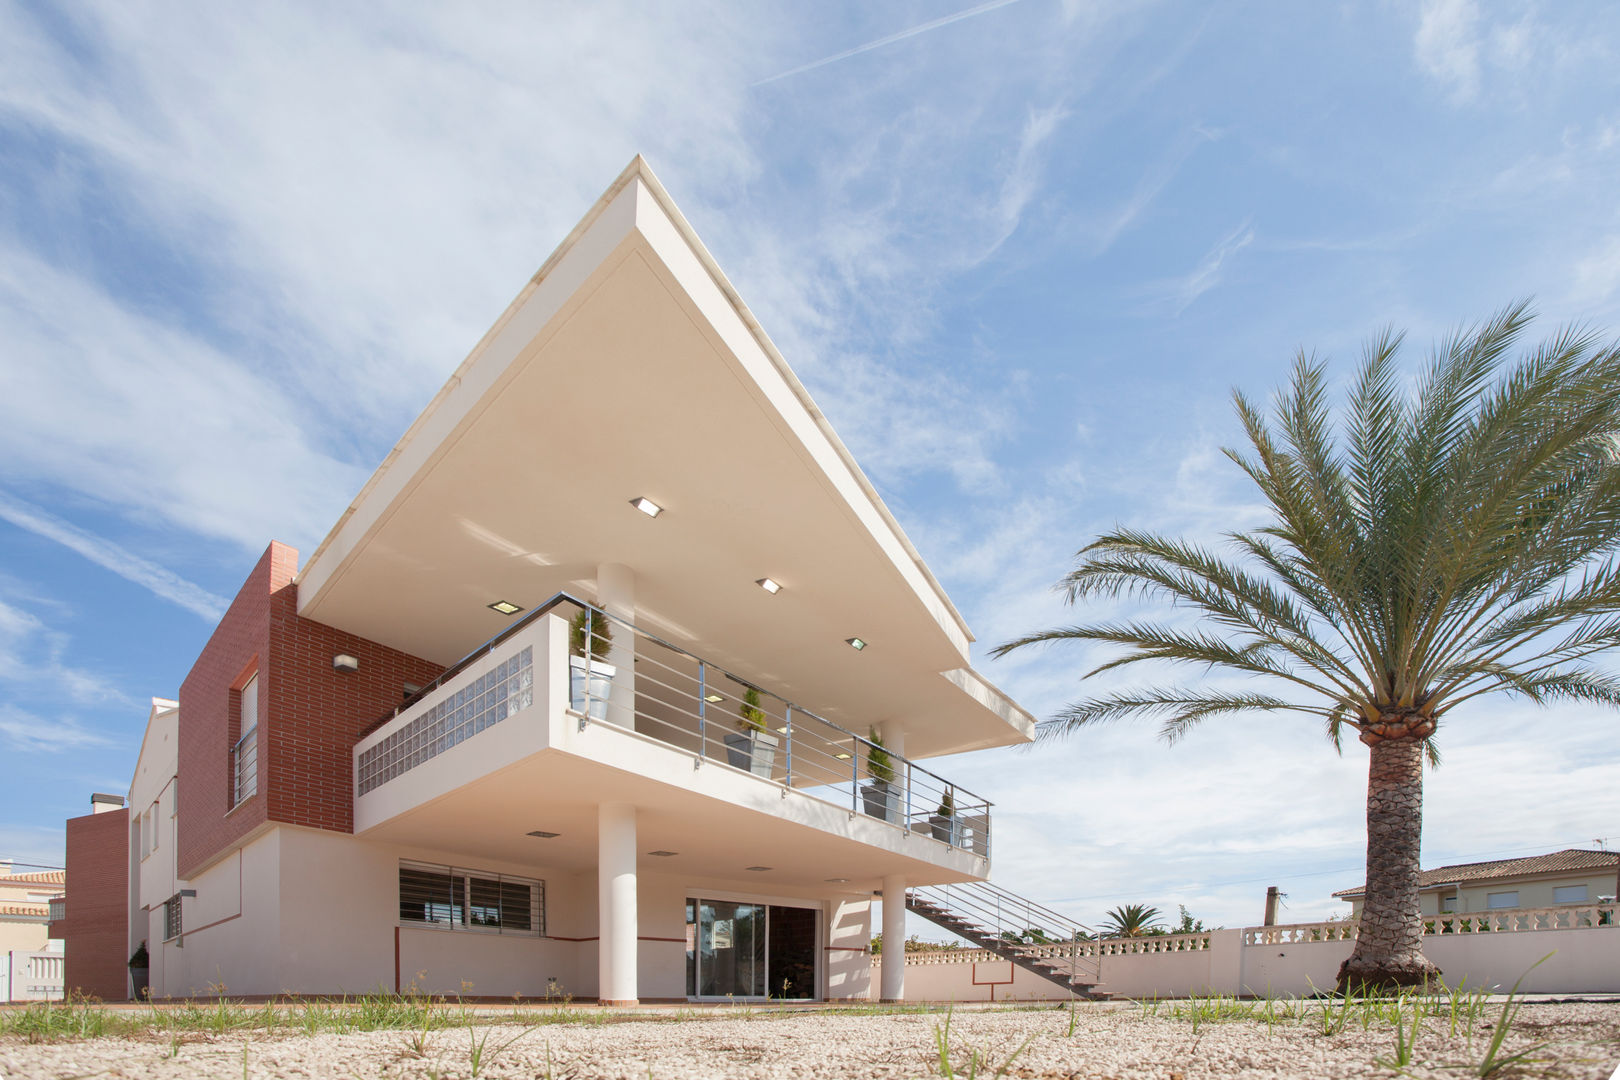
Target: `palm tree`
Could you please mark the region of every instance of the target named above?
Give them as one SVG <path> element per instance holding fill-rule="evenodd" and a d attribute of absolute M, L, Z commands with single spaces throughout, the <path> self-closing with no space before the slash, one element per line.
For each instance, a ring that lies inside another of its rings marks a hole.
<path fill-rule="evenodd" d="M 1250 680 L 1246 687 L 1160 685 L 1077 700 L 1042 727 L 1049 736 L 1128 716 L 1155 716 L 1171 744 L 1210 716 L 1261 711 L 1314 715 L 1337 749 L 1347 727 L 1369 748 L 1365 902 L 1354 951 L 1339 972 L 1340 987 L 1421 984 L 1438 971 L 1422 954 L 1418 894 L 1423 759 L 1439 763 L 1432 739 L 1456 706 L 1497 691 L 1545 704 L 1557 700 L 1620 705 L 1620 681 L 1589 666 L 1593 656 L 1620 643 L 1620 468 L 1620 347 L 1580 330 L 1564 330 L 1510 363 L 1506 357 L 1534 316 L 1522 302 L 1440 344 L 1411 390 L 1395 365 L 1401 336 L 1388 331 L 1369 342 L 1338 422 L 1329 406 L 1325 365 L 1301 353 L 1270 419 L 1245 395 L 1233 393 L 1249 448 L 1226 453 L 1252 479 L 1269 505 L 1269 525 L 1227 535 L 1231 558 L 1190 542 L 1121 527 L 1084 547 L 1063 583 L 1070 604 L 1091 598 L 1152 597 L 1197 614 L 1199 624 L 1122 618 L 1051 629 L 1005 643 L 994 654 L 1057 640 L 1102 643 L 1124 648 L 1085 677 L 1143 661 L 1168 661 Z"/>
<path fill-rule="evenodd" d="M 1139 904 L 1121 905 L 1106 913 L 1102 928 L 1104 937 L 1137 937 L 1149 935 L 1161 921 L 1159 908 Z"/>

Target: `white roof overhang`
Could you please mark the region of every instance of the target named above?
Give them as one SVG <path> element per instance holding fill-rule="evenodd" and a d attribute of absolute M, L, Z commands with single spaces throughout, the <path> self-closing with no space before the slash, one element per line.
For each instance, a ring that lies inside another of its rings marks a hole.
<path fill-rule="evenodd" d="M 1034 719 L 968 668 L 968 628 L 859 468 L 639 156 L 540 270 L 397 444 L 300 573 L 300 614 L 441 664 L 450 664 L 508 624 L 486 605 L 501 599 L 529 607 L 562 590 L 591 595 L 599 565 L 618 563 L 634 570 L 637 624 L 862 734 L 869 724 L 902 722 L 911 758 L 1029 740 Z M 652 520 L 628 505 L 637 495 L 654 499 L 666 512 Z M 754 583 L 768 575 L 784 587 L 772 597 Z M 870 643 L 862 653 L 844 643 L 852 636 Z"/>

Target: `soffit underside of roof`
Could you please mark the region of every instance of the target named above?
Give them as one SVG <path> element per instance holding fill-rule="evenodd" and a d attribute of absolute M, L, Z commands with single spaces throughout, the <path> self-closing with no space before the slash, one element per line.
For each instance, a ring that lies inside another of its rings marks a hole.
<path fill-rule="evenodd" d="M 980 722 L 986 708 L 938 674 L 963 666 L 962 642 L 883 545 L 768 392 L 725 345 L 657 252 L 632 232 L 503 368 L 477 400 L 370 524 L 363 539 L 348 538 L 341 567 L 325 569 L 319 589 L 300 596 L 303 615 L 443 664 L 451 662 L 506 625 L 487 605 L 503 599 L 528 607 L 561 590 L 592 594 L 598 566 L 619 562 L 636 572 L 638 619 L 684 646 L 803 703 L 864 723 L 915 715 L 934 716 L 973 745 L 998 745 L 1028 737 L 1004 716 Z M 668 509 L 650 520 L 627 504 L 644 494 Z M 766 575 L 786 586 L 774 597 L 753 584 Z M 843 642 L 855 635 L 872 644 L 859 655 Z"/>

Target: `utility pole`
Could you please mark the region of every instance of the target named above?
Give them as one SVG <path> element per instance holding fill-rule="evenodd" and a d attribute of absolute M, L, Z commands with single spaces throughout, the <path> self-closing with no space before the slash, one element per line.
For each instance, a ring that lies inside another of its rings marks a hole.
<path fill-rule="evenodd" d="M 1279 896 L 1279 890 L 1277 886 L 1269 886 L 1266 895 L 1264 921 L 1263 926 L 1275 926 Z"/>

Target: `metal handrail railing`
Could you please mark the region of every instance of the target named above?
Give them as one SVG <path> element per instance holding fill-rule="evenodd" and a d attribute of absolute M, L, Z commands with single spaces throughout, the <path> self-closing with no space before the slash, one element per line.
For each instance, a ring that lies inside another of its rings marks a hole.
<path fill-rule="evenodd" d="M 560 606 L 571 605 L 585 613 L 585 635 L 593 657 L 572 659 L 570 705 L 583 724 L 596 720 L 647 733 L 668 744 L 696 750 L 695 765 L 707 760 L 730 764 L 801 790 L 847 786 L 851 811 L 882 818 L 909 831 L 927 832 L 948 844 L 989 856 L 991 803 L 883 746 L 880 740 L 862 736 L 760 685 L 568 592 L 560 591 L 463 657 L 359 734 L 361 740 L 428 697 L 472 664 Z M 626 630 L 636 642 L 658 647 L 671 657 L 629 645 L 636 662 L 637 701 L 628 705 L 602 692 L 591 685 L 614 626 Z M 709 729 L 718 722 L 717 711 L 741 730 L 716 737 Z"/>
<path fill-rule="evenodd" d="M 797 789 L 836 789 L 846 786 L 851 811 L 885 819 L 909 831 L 923 831 L 948 844 L 989 856 L 989 802 L 883 746 L 879 740 L 862 736 L 617 615 L 575 598 L 568 598 L 585 613 L 584 637 L 591 643 L 592 662 L 576 656 L 570 704 L 583 727 L 591 721 L 612 723 L 694 751 L 694 766 L 706 760 L 722 761 Z M 612 649 L 614 626 L 665 652 L 629 647 L 635 661 L 635 702 L 629 705 L 612 697 L 612 675 L 594 673 Z M 711 733 L 717 711 L 738 729 L 718 739 Z"/>

